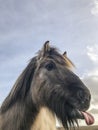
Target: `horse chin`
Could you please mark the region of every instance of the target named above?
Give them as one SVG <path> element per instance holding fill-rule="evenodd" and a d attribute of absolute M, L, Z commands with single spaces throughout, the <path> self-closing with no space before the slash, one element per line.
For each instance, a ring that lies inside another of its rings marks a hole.
<path fill-rule="evenodd" d="M 77 109 L 73 109 L 71 113 L 70 114 L 71 118 L 74 119 L 84 119 L 83 115 L 81 111 Z"/>
<path fill-rule="evenodd" d="M 75 108 L 73 108 L 70 106 L 66 106 L 65 110 L 67 107 L 66 114 L 65 116 L 61 116 L 65 118 L 65 119 L 66 120 L 62 119 L 62 123 L 65 128 L 67 128 L 67 130 L 69 130 L 69 126 L 72 127 L 79 126 L 78 121 L 78 119 L 84 119 L 84 117 L 82 113 L 79 109 Z"/>
<path fill-rule="evenodd" d="M 89 112 L 81 110 L 75 109 L 74 108 L 71 112 L 71 114 L 70 112 L 68 116 L 71 117 L 69 119 L 73 120 L 73 123 L 75 120 L 76 124 L 78 124 L 77 120 L 80 119 L 82 119 L 86 121 L 84 122 L 88 125 L 90 125 L 94 124 L 94 118 Z"/>

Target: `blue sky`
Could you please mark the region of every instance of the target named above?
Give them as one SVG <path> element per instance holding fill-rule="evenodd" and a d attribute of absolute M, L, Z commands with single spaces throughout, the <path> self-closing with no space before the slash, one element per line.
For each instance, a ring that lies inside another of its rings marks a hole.
<path fill-rule="evenodd" d="M 98 0 L 46 0 L 39 0 L 41 1 L 33 0 L 11 0 L 3 1 L 5 0 L 0 0 L 0 105 L 9 92 L 17 78 L 22 71 L 28 63 L 30 58 L 32 58 L 41 47 L 46 40 L 50 40 L 51 45 L 55 46 L 60 49 L 62 54 L 66 49 L 69 58 L 73 61 L 76 66 L 75 74 L 76 72 L 87 85 L 91 91 L 92 95 L 92 105 L 90 110 L 95 114 L 98 114 L 98 111 L 95 112 L 98 107 L 97 101 L 98 97 L 98 69 Z"/>

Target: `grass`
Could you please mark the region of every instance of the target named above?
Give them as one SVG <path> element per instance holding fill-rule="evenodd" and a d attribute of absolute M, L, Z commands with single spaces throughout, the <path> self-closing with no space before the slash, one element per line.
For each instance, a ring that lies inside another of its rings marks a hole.
<path fill-rule="evenodd" d="M 78 129 L 77 127 L 76 130 L 98 130 L 98 125 L 94 126 L 82 126 Z M 62 128 L 58 128 L 58 130 L 65 130 Z M 75 130 L 73 129 L 72 129 L 70 130 Z"/>

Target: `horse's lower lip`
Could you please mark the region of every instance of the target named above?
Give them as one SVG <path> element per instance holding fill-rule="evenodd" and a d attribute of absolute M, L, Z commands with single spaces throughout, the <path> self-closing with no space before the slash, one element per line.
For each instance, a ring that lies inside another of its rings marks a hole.
<path fill-rule="evenodd" d="M 80 119 L 84 119 L 84 117 L 81 111 L 78 110 L 78 118 Z"/>

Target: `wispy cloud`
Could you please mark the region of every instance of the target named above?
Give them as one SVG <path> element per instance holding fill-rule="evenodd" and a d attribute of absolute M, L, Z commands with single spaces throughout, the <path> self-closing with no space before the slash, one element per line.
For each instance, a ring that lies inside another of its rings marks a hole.
<path fill-rule="evenodd" d="M 91 10 L 91 14 L 97 16 L 98 16 L 98 0 L 94 0 L 94 5 L 92 9 Z"/>
<path fill-rule="evenodd" d="M 97 76 L 97 80 L 98 79 L 97 75 L 98 77 L 98 68 L 97 68 L 88 73 L 88 76 L 93 76 L 93 79 L 96 79 Z"/>
<path fill-rule="evenodd" d="M 92 102 L 94 105 L 98 105 L 97 103 L 98 95 L 98 67 L 93 69 L 87 73 L 83 75 L 82 79 L 86 85 L 91 91 L 92 97 Z M 96 109 L 96 106 L 95 107 Z"/>
<path fill-rule="evenodd" d="M 87 54 L 89 58 L 94 62 L 92 63 L 98 64 L 98 45 L 96 43 L 95 45 L 89 46 L 87 46 Z"/>
<path fill-rule="evenodd" d="M 89 73 L 90 74 L 85 75 L 85 78 L 84 76 L 83 81 L 90 90 L 91 96 L 92 97 L 91 100 L 92 98 L 90 107 L 89 111 L 93 114 L 97 114 L 98 112 L 98 108 L 97 110 L 98 106 L 97 102 L 98 98 L 98 73 L 95 72 L 97 71 L 93 71 Z M 97 123 L 98 119 L 98 118 L 95 117 Z"/>

